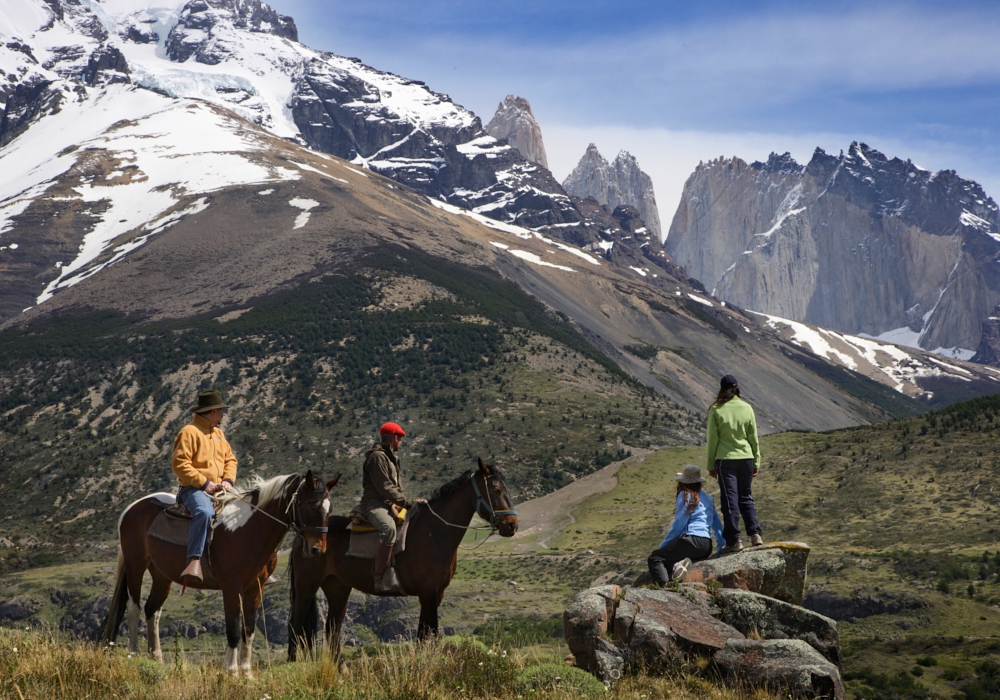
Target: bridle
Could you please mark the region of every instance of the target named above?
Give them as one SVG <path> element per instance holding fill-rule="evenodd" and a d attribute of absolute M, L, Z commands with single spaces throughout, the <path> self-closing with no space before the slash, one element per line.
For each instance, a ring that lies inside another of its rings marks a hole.
<path fill-rule="evenodd" d="M 284 512 L 288 519 L 286 522 L 268 513 L 252 503 L 248 500 L 245 501 L 252 510 L 265 516 L 291 530 L 298 536 L 302 536 L 306 533 L 327 534 L 330 528 L 326 527 L 314 526 L 304 524 L 302 514 L 301 504 L 298 497 L 298 490 L 301 486 L 301 482 L 294 491 Z"/>
<path fill-rule="evenodd" d="M 477 498 L 475 506 L 476 511 L 478 514 L 480 505 L 485 506 L 490 515 L 489 522 L 492 533 L 498 531 L 497 516 L 517 515 L 516 509 L 497 510 L 493 508 L 490 498 L 489 488 L 486 489 L 486 499 L 481 494 L 476 481 L 475 476 L 470 470 L 472 484 Z"/>

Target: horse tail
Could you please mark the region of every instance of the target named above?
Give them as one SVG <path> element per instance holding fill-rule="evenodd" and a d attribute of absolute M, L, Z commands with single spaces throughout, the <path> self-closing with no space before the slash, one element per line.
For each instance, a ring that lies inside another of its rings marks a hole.
<path fill-rule="evenodd" d="M 127 586 L 127 580 L 124 551 L 119 547 L 114 589 L 107 617 L 97 632 L 95 641 L 105 646 L 115 641 L 124 619 L 129 596 Z"/>

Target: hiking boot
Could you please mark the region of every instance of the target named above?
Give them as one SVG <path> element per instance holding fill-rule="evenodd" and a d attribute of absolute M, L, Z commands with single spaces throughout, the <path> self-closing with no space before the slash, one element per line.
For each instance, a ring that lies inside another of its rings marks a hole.
<path fill-rule="evenodd" d="M 731 544 L 728 544 L 722 548 L 721 553 L 724 554 L 731 554 L 736 553 L 742 551 L 743 547 L 742 542 L 738 539 Z"/>
<path fill-rule="evenodd" d="M 187 567 L 180 573 L 180 579 L 188 583 L 201 583 L 203 580 L 203 572 L 199 558 L 193 558 L 188 561 Z"/>
<path fill-rule="evenodd" d="M 759 533 L 756 533 L 751 536 L 751 546 L 760 546 L 764 544 L 763 536 Z"/>
<path fill-rule="evenodd" d="M 686 558 L 674 564 L 672 575 L 672 580 L 678 582 L 678 583 L 683 582 L 688 572 L 689 568 L 692 564 L 692 560 L 690 558 Z"/>
<path fill-rule="evenodd" d="M 392 558 L 392 554 L 393 544 L 384 544 L 379 541 L 373 563 L 373 585 L 375 593 L 379 593 L 384 591 L 383 583 L 386 572 L 391 569 L 390 563 Z"/>

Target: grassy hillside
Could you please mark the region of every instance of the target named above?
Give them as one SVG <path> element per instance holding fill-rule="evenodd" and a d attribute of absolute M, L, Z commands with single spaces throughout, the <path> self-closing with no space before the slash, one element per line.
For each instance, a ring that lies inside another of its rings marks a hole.
<path fill-rule="evenodd" d="M 218 386 L 233 406 L 224 427 L 241 463 L 241 476 L 286 473 L 310 467 L 327 475 L 346 474 L 335 494 L 336 508 L 346 512 L 360 494 L 359 468 L 381 421 L 398 420 L 410 435 L 401 454 L 412 494 L 422 496 L 481 457 L 502 463 L 522 499 L 550 491 L 627 454 L 631 446 L 674 444 L 698 439 L 701 418 L 667 402 L 622 374 L 616 365 L 586 342 L 573 325 L 495 274 L 409 255 L 406 260 L 386 254 L 354 273 L 326 276 L 232 314 L 183 323 L 141 324 L 127 318 L 92 314 L 56 319 L 38 327 L 0 333 L 0 478 L 18 490 L 0 527 L 0 539 L 17 546 L 0 547 L 0 571 L 107 556 L 117 515 L 125 504 L 146 493 L 175 485 L 168 461 L 172 439 L 189 414 L 197 389 Z"/>

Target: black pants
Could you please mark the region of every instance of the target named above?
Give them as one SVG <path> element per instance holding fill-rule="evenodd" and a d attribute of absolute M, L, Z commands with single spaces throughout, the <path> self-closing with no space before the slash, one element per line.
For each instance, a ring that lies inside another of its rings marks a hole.
<path fill-rule="evenodd" d="M 715 464 L 720 488 L 720 504 L 723 516 L 723 536 L 728 546 L 739 540 L 739 519 L 741 514 L 748 536 L 762 533 L 751 492 L 754 464 L 753 458 L 743 460 L 717 460 Z"/>
<path fill-rule="evenodd" d="M 664 547 L 654 551 L 648 558 L 648 566 L 654 582 L 662 585 L 672 578 L 674 564 L 686 558 L 696 561 L 708 558 L 712 551 L 712 538 L 684 535 L 666 544 Z"/>

